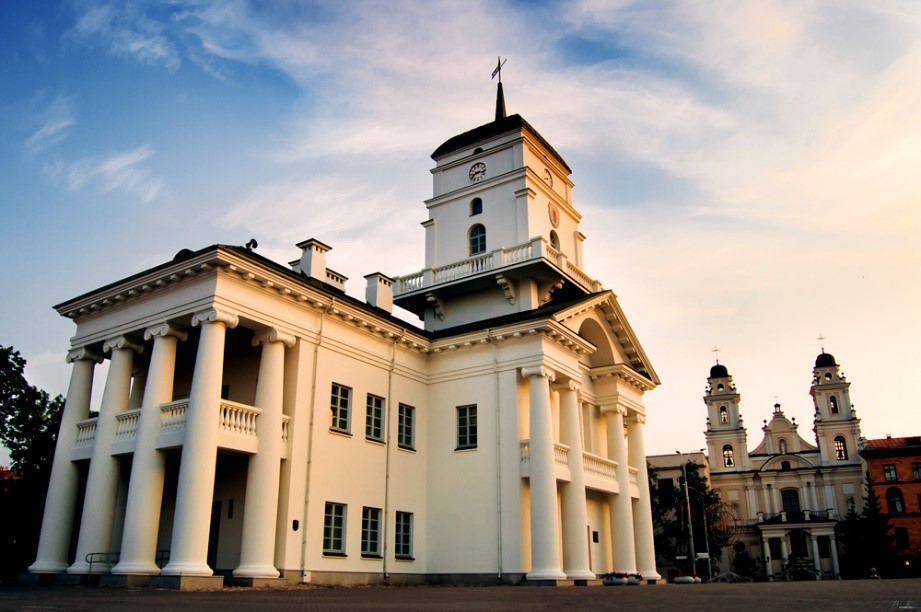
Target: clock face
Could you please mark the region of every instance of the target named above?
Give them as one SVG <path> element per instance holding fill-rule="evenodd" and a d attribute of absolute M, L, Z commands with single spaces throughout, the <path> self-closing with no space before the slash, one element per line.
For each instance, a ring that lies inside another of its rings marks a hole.
<path fill-rule="evenodd" d="M 486 173 L 486 164 L 482 162 L 478 162 L 471 166 L 468 174 L 470 181 L 475 182 L 479 181 L 485 177 Z"/>
<path fill-rule="evenodd" d="M 549 218 L 553 227 L 556 228 L 558 227 L 560 220 L 560 211 L 558 206 L 551 202 L 548 205 L 548 210 Z"/>
<path fill-rule="evenodd" d="M 553 179 L 552 175 L 549 170 L 550 169 L 545 169 L 544 174 L 544 179 L 548 186 L 552 188 L 553 186 Z"/>

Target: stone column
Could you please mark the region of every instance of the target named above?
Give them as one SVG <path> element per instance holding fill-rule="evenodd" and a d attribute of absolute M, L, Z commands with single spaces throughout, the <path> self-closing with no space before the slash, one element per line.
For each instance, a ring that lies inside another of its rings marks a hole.
<path fill-rule="evenodd" d="M 824 485 L 825 491 L 826 505 L 829 512 L 837 514 L 837 502 L 835 494 L 834 485 L 829 482 Z M 829 518 L 833 518 L 830 515 Z"/>
<path fill-rule="evenodd" d="M 787 543 L 786 538 L 786 534 L 780 538 L 781 554 L 782 562 L 786 565 L 789 556 Z"/>
<path fill-rule="evenodd" d="M 585 580 L 597 578 L 590 568 L 587 526 L 588 522 L 584 470 L 582 429 L 580 416 L 581 408 L 579 400 L 580 385 L 573 380 L 556 387 L 560 394 L 561 438 L 563 443 L 569 446 L 569 463 L 571 479 L 562 489 L 563 549 L 563 569 L 568 579 Z"/>
<path fill-rule="evenodd" d="M 837 547 L 835 535 L 833 533 L 829 536 L 830 538 L 830 551 L 832 562 L 834 578 L 839 579 L 840 577 L 840 572 L 838 556 L 837 551 Z"/>
<path fill-rule="evenodd" d="M 620 406 L 602 406 L 602 412 L 606 415 L 607 421 L 609 455 L 617 464 L 615 471 L 619 489 L 619 493 L 611 497 L 611 525 L 614 571 L 621 572 L 636 572 L 636 560 L 632 504 L 630 494 L 628 460 L 624 431 L 624 417 L 627 410 Z"/>
<path fill-rule="evenodd" d="M 143 350 L 142 346 L 135 344 L 123 335 L 106 341 L 103 346 L 103 352 L 112 352 L 111 360 L 98 416 L 94 442 L 89 468 L 83 510 L 74 563 L 66 571 L 71 574 L 89 574 L 89 564 L 84 560 L 87 553 L 110 552 L 111 539 L 118 486 L 119 461 L 111 453 L 111 447 L 117 428 L 117 414 L 125 411 L 128 405 L 134 354 Z M 93 569 L 103 573 L 108 571 L 108 565 L 99 563 L 93 565 Z"/>
<path fill-rule="evenodd" d="M 220 396 L 223 377 L 224 350 L 226 329 L 236 327 L 238 316 L 216 309 L 195 313 L 192 319 L 192 326 L 202 326 L 189 400 L 185 436 L 180 465 L 171 545 L 170 562 L 161 570 L 162 575 L 211 576 L 214 572 L 207 564 L 207 554 L 216 465 Z"/>
<path fill-rule="evenodd" d="M 769 514 L 773 512 L 771 503 L 770 502 L 770 495 L 768 485 L 762 482 L 761 488 L 763 507 L 763 511 L 765 514 Z"/>
<path fill-rule="evenodd" d="M 146 329 L 145 340 L 153 339 L 153 346 L 142 401 L 126 505 L 126 516 L 119 563 L 111 570 L 115 574 L 138 574 L 145 575 L 158 574 L 160 570 L 156 564 L 156 548 L 165 470 L 165 455 L 156 448 L 156 440 L 161 427 L 161 405 L 172 400 L 176 355 L 178 341 L 187 339 L 187 334 L 172 327 L 167 322 Z"/>
<path fill-rule="evenodd" d="M 758 512 L 760 511 L 757 506 L 756 498 L 754 492 L 754 484 L 747 484 L 744 485 L 746 500 L 748 507 L 748 517 L 756 517 Z"/>
<path fill-rule="evenodd" d="M 254 406 L 261 410 L 257 423 L 258 447 L 256 454 L 249 458 L 243 517 L 240 565 L 232 572 L 235 577 L 257 577 L 278 578 L 279 572 L 274 565 L 279 486 L 280 463 L 282 456 L 282 430 L 285 348 L 294 346 L 295 337 L 271 328 L 256 334 L 253 340 L 253 346 L 263 345 Z"/>
<path fill-rule="evenodd" d="M 768 581 L 774 581 L 773 570 L 773 563 L 771 559 L 771 554 L 769 544 L 769 540 L 765 540 L 762 535 L 761 541 L 762 555 L 763 563 Z"/>
<path fill-rule="evenodd" d="M 811 538 L 814 560 L 814 565 L 816 573 L 816 579 L 821 581 L 821 563 L 819 547 L 818 542 L 818 537 L 813 533 L 810 534 Z"/>
<path fill-rule="evenodd" d="M 645 415 L 635 414 L 633 419 L 628 422 L 628 445 L 629 463 L 637 469 L 637 481 L 639 492 L 639 496 L 634 505 L 634 536 L 637 571 L 647 580 L 660 580 L 661 576 L 656 570 L 653 527 L 647 465 L 645 452 L 644 433 Z"/>
<path fill-rule="evenodd" d="M 522 368 L 522 376 L 530 380 L 530 405 L 529 416 L 530 422 L 529 445 L 530 467 L 531 557 L 531 570 L 526 577 L 530 580 L 558 580 L 567 578 L 560 567 L 559 532 L 556 480 L 555 475 L 553 430 L 551 416 L 550 383 L 554 378 L 553 372 L 545 366 Z"/>
<path fill-rule="evenodd" d="M 53 460 L 45 506 L 36 561 L 28 568 L 31 573 L 63 573 L 68 567 L 67 558 L 79 483 L 79 470 L 71 460 L 71 455 L 76 439 L 76 426 L 79 421 L 88 418 L 95 365 L 103 359 L 86 348 L 79 348 L 68 353 L 67 361 L 73 365 Z"/>

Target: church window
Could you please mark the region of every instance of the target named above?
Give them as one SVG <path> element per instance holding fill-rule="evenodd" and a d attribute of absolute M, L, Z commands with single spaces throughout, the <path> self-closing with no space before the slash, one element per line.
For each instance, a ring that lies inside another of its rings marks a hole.
<path fill-rule="evenodd" d="M 456 450 L 477 448 L 477 405 L 457 406 L 457 446 Z"/>
<path fill-rule="evenodd" d="M 832 376 L 831 373 L 825 373 L 824 377 L 826 381 L 830 381 L 832 380 Z"/>
<path fill-rule="evenodd" d="M 721 383 L 717 385 L 717 390 L 719 391 L 723 391 L 724 389 L 724 385 Z"/>
<path fill-rule="evenodd" d="M 727 409 L 724 405 L 719 408 L 719 415 L 720 423 L 725 424 L 729 422 L 728 413 Z"/>
<path fill-rule="evenodd" d="M 345 556 L 345 534 L 346 512 L 346 505 L 327 501 L 325 505 L 323 539 L 323 553 L 328 555 Z"/>
<path fill-rule="evenodd" d="M 395 526 L 395 558 L 412 559 L 413 552 L 412 548 L 413 542 L 412 534 L 413 520 L 413 513 L 401 511 L 396 511 Z"/>
<path fill-rule="evenodd" d="M 484 226 L 480 224 L 476 224 L 470 229 L 469 236 L 470 254 L 471 256 L 481 254 L 486 252 L 486 230 Z"/>
<path fill-rule="evenodd" d="M 889 514 L 903 514 L 905 511 L 904 502 L 901 490 L 896 487 L 890 487 L 886 493 L 887 505 Z"/>
<path fill-rule="evenodd" d="M 800 512 L 800 502 L 798 489 L 794 488 L 781 490 L 781 499 L 784 512 L 791 513 Z"/>
<path fill-rule="evenodd" d="M 839 414 L 839 409 L 837 399 L 835 396 L 831 396 L 829 399 L 830 410 L 832 414 Z"/>
<path fill-rule="evenodd" d="M 331 430 L 346 433 L 350 433 L 350 406 L 351 388 L 341 385 L 337 383 L 333 383 L 331 393 Z"/>
<path fill-rule="evenodd" d="M 921 481 L 921 463 L 912 463 L 912 469 L 913 479 L 917 481 Z"/>
<path fill-rule="evenodd" d="M 477 197 L 471 201 L 470 206 L 470 216 L 481 214 L 483 209 L 483 203 L 481 198 Z"/>
<path fill-rule="evenodd" d="M 414 450 L 414 407 L 400 403 L 398 411 L 398 446 L 403 449 Z"/>
<path fill-rule="evenodd" d="M 734 467 L 734 454 L 733 449 L 731 445 L 725 445 L 722 450 L 723 459 L 724 467 Z"/>
<path fill-rule="evenodd" d="M 884 464 L 883 468 L 884 476 L 885 481 L 889 482 L 893 482 L 897 480 L 897 476 L 896 469 L 894 464 Z"/>
<path fill-rule="evenodd" d="M 380 397 L 368 393 L 367 400 L 366 423 L 366 439 L 382 442 L 383 440 L 382 426 L 383 420 L 383 409 L 384 399 Z"/>
<path fill-rule="evenodd" d="M 559 239 L 557 234 L 554 230 L 550 230 L 550 244 L 552 248 L 558 251 L 560 250 L 560 244 Z"/>
<path fill-rule="evenodd" d="M 846 444 L 845 440 L 842 436 L 838 436 L 834 438 L 834 443 L 835 455 L 837 460 L 848 460 L 848 453 Z"/>
<path fill-rule="evenodd" d="M 362 507 L 361 552 L 362 557 L 381 557 L 380 536 L 380 520 L 381 512 L 380 508 Z"/>
<path fill-rule="evenodd" d="M 787 443 L 785 439 L 780 439 L 779 442 L 779 450 L 780 454 L 786 454 L 788 451 Z"/>

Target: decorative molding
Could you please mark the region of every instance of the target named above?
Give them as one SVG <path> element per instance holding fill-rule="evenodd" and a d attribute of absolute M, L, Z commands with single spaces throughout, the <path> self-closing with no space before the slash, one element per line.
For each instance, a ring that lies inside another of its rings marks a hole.
<path fill-rule="evenodd" d="M 555 372 L 551 369 L 542 365 L 541 366 L 525 367 L 521 368 L 521 375 L 525 378 L 531 379 L 537 377 L 549 379 L 552 383 L 555 379 Z"/>
<path fill-rule="evenodd" d="M 268 343 L 282 342 L 287 347 L 292 347 L 296 341 L 296 337 L 292 334 L 281 331 L 274 327 L 264 329 L 256 332 L 252 340 L 252 345 L 257 346 Z"/>
<path fill-rule="evenodd" d="M 517 300 L 517 293 L 516 288 L 512 282 L 502 274 L 497 274 L 496 279 L 498 286 L 504 291 L 506 299 L 507 299 L 510 305 L 514 305 Z"/>
<path fill-rule="evenodd" d="M 556 279 L 558 280 L 540 284 L 538 290 L 538 298 L 540 305 L 543 305 L 550 301 L 552 292 L 562 287 L 564 283 L 563 279 Z"/>
<path fill-rule="evenodd" d="M 235 328 L 239 322 L 239 317 L 235 314 L 213 308 L 193 314 L 192 320 L 192 327 L 212 323 L 219 323 L 223 324 L 228 328 Z"/>
<path fill-rule="evenodd" d="M 437 296 L 433 293 L 427 293 L 425 297 L 427 302 L 433 307 L 435 315 L 440 319 L 443 320 L 445 319 L 445 311 L 444 302 Z"/>
<path fill-rule="evenodd" d="M 132 350 L 139 354 L 143 352 L 144 348 L 143 345 L 134 342 L 125 336 L 123 335 L 108 339 L 103 344 L 103 352 L 105 353 L 110 352 L 115 350 L 126 349 Z"/>
<path fill-rule="evenodd" d="M 631 419 L 634 422 L 639 425 L 646 425 L 647 417 L 643 414 L 638 413 L 634 412 Z"/>
<path fill-rule="evenodd" d="M 564 382 L 557 383 L 553 385 L 553 389 L 560 392 L 565 391 L 569 391 L 580 392 L 582 388 L 582 384 L 579 382 L 571 379 Z"/>
<path fill-rule="evenodd" d="M 165 322 L 148 327 L 144 333 L 144 340 L 147 341 L 156 337 L 174 337 L 181 341 L 186 341 L 188 338 L 188 333 L 175 327 L 174 327 L 167 322 Z"/>
<path fill-rule="evenodd" d="M 72 363 L 79 360 L 91 360 L 98 364 L 103 362 L 104 358 L 103 356 L 92 350 L 87 347 L 80 347 L 70 350 L 67 354 L 65 359 L 67 363 Z"/>
<path fill-rule="evenodd" d="M 614 415 L 619 414 L 625 416 L 629 413 L 626 407 L 618 403 L 619 404 L 609 404 L 600 406 L 600 412 L 603 414 L 612 414 Z"/>

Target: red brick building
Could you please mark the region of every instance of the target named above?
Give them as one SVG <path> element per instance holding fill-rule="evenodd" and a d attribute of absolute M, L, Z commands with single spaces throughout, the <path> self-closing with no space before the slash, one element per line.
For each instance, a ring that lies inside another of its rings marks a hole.
<path fill-rule="evenodd" d="M 921 436 L 865 440 L 860 453 L 866 460 L 873 488 L 893 528 L 896 552 L 906 575 L 921 575 Z"/>

